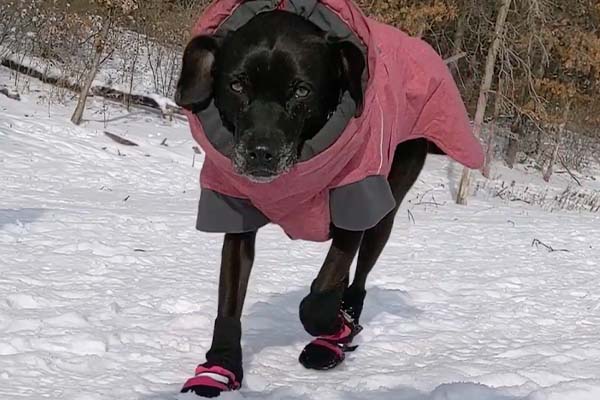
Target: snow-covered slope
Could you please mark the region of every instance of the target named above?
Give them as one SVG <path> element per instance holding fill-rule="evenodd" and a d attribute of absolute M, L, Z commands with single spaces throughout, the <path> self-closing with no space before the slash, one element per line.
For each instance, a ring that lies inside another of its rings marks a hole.
<path fill-rule="evenodd" d="M 165 121 L 146 111 L 136 110 L 129 114 L 117 106 L 93 98 L 85 125 L 76 128 L 67 121 L 74 104 L 48 106 L 31 93 L 18 102 L 0 96 L 0 399 L 139 400 L 194 399 L 177 393 L 209 346 L 216 307 L 220 237 L 194 231 L 199 159 L 192 168 L 193 144 L 184 120 Z M 600 215 L 587 212 L 551 212 L 519 202 L 505 202 L 482 191 L 464 208 L 451 201 L 461 168 L 442 157 L 430 157 L 424 172 L 398 216 L 392 239 L 370 280 L 359 348 L 339 370 L 323 373 L 302 369 L 296 358 L 309 339 L 298 319 L 297 307 L 324 258 L 328 245 L 290 241 L 274 226 L 259 232 L 257 257 L 243 319 L 246 380 L 241 392 L 224 395 L 223 399 L 362 400 L 597 400 L 600 396 Z M 139 143 L 139 147 L 124 147 L 104 136 L 104 129 Z M 543 245 L 531 246 L 534 238 L 559 251 L 549 252 Z M 537 180 L 514 172 L 515 179 Z M 0 69 L 0 81 L 8 77 L 6 69 Z"/>

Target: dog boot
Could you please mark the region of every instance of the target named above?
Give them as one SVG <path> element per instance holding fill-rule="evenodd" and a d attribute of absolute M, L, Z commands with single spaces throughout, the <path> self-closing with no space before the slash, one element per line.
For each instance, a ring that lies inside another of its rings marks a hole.
<path fill-rule="evenodd" d="M 238 381 L 234 373 L 222 367 L 216 366 L 207 366 L 204 364 L 198 366 L 195 371 L 195 376 L 187 380 L 181 391 L 182 393 L 193 392 L 197 395 L 203 397 L 211 398 L 219 396 L 222 392 L 235 390 L 239 389 L 241 385 Z"/>
<path fill-rule="evenodd" d="M 320 370 L 326 370 L 334 368 L 342 362 L 345 358 L 345 353 L 354 351 L 359 346 L 352 346 L 351 343 L 353 339 L 363 328 L 354 322 L 350 315 L 343 311 L 340 312 L 341 328 L 335 335 L 320 336 L 315 339 L 304 348 L 299 358 L 299 362 L 306 368 Z"/>

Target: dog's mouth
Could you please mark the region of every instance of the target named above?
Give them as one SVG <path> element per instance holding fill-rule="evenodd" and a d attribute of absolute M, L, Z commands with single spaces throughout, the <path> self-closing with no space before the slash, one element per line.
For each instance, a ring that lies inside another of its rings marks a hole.
<path fill-rule="evenodd" d="M 269 183 L 288 172 L 297 161 L 297 156 L 293 150 L 294 146 L 292 145 L 279 150 L 278 155 L 277 162 L 270 166 L 254 165 L 249 158 L 246 151 L 240 147 L 235 148 L 232 155 L 232 162 L 235 172 L 240 175 L 245 177 L 251 181 L 257 183 Z"/>
<path fill-rule="evenodd" d="M 253 170 L 255 171 L 250 171 L 244 174 L 243 174 L 246 178 L 255 183 L 269 183 L 273 181 L 278 178 L 282 174 L 276 174 L 271 171 L 263 170 Z"/>
<path fill-rule="evenodd" d="M 238 166 L 234 162 L 234 168 L 235 172 L 251 181 L 255 183 L 269 183 L 273 181 L 282 175 L 289 171 L 289 168 L 282 170 L 275 171 L 267 169 L 248 169 Z"/>

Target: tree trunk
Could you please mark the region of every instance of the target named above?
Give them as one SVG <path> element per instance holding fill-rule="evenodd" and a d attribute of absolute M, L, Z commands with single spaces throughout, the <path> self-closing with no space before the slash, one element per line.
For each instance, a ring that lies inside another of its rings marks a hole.
<path fill-rule="evenodd" d="M 557 131 L 556 138 L 556 142 L 548 165 L 546 170 L 543 175 L 544 181 L 549 182 L 550 179 L 553 173 L 553 168 L 555 163 L 558 156 L 558 152 L 560 144 L 560 140 L 564 132 L 569 116 L 570 109 L 572 101 L 573 100 L 569 100 L 564 110 L 563 115 L 563 120 L 559 126 Z"/>
<path fill-rule="evenodd" d="M 135 53 L 132 64 L 130 73 L 129 92 L 126 97 L 126 107 L 128 112 L 130 111 L 131 103 L 131 99 L 133 88 L 133 84 L 136 68 L 137 61 L 139 56 L 141 36 L 138 32 L 136 40 L 136 48 Z"/>
<path fill-rule="evenodd" d="M 543 150 L 544 132 L 540 127 L 536 132 L 535 145 L 533 156 L 538 163 L 539 163 Z"/>
<path fill-rule="evenodd" d="M 456 27 L 453 43 L 453 48 L 452 55 L 455 56 L 462 52 L 465 31 L 466 25 L 467 11 L 468 7 L 464 7 L 464 12 L 459 15 Z M 458 81 L 458 63 L 452 63 L 450 66 L 451 71 L 455 80 Z"/>
<path fill-rule="evenodd" d="M 523 116 L 518 115 L 511 125 L 509 139 L 506 156 L 506 162 L 508 166 L 511 170 L 514 166 L 519 149 L 520 142 L 519 141 L 522 135 L 524 127 Z"/>
<path fill-rule="evenodd" d="M 110 12 L 105 20 L 101 31 L 96 43 L 94 56 L 90 70 L 89 70 L 84 83 L 81 88 L 81 90 L 76 108 L 71 118 L 72 122 L 77 125 L 81 123 L 87 99 L 90 89 L 99 69 L 102 58 L 102 55 L 108 35 L 110 31 L 110 27 L 112 22 Z"/>
<path fill-rule="evenodd" d="M 510 6 L 512 0 L 500 0 L 500 5 L 496 21 L 494 39 L 489 49 L 486 61 L 485 72 L 483 80 L 480 89 L 475 118 L 473 134 L 478 138 L 480 134 L 487 105 L 487 96 L 491 86 L 494 74 L 494 70 L 498 53 L 504 34 L 504 26 Z M 470 185 L 470 170 L 464 167 L 457 196 L 457 204 L 466 204 Z"/>
<path fill-rule="evenodd" d="M 560 140 L 560 137 L 557 132 L 556 144 L 555 145 L 550 159 L 547 168 L 544 173 L 543 176 L 544 181 L 549 182 L 550 179 L 553 173 L 553 167 L 557 157 L 558 153 Z"/>
<path fill-rule="evenodd" d="M 543 169 L 544 142 L 546 134 L 546 128 L 545 124 L 541 123 L 539 128 L 538 128 L 536 133 L 534 157 L 541 169 Z M 542 80 L 546 74 L 546 68 L 547 64 L 545 59 L 543 55 L 540 57 L 538 66 L 535 69 L 535 78 Z M 550 41 L 546 46 L 546 53 L 551 54 L 553 45 Z M 529 51 L 528 54 L 529 57 Z"/>
<path fill-rule="evenodd" d="M 521 91 L 515 103 L 518 105 L 514 109 L 518 113 L 511 126 L 511 132 L 506 150 L 505 160 L 508 167 L 512 169 L 516 163 L 518 154 L 521 148 L 522 140 L 530 133 L 525 131 L 530 128 L 527 124 L 529 118 L 519 112 L 519 107 L 526 105 L 531 98 L 529 91 L 529 85 L 533 84 L 533 80 L 536 78 L 540 79 L 544 77 L 545 71 L 545 65 L 542 58 L 538 68 L 534 71 L 529 72 L 533 75 L 527 78 L 528 84 L 522 85 Z M 533 70 L 533 62 L 534 56 L 533 51 L 534 47 L 529 45 L 527 49 L 527 65 L 526 69 Z M 539 33 L 539 29 L 530 26 L 529 35 L 527 41 L 531 43 Z M 543 133 L 538 130 L 536 148 L 536 153 L 541 152 L 542 148 Z M 550 47 L 545 51 L 549 51 L 551 45 L 547 45 Z"/>
<path fill-rule="evenodd" d="M 485 159 L 484 165 L 481 172 L 483 176 L 489 179 L 491 171 L 491 164 L 494 158 L 494 143 L 496 127 L 503 102 L 504 83 L 504 79 L 500 76 L 498 82 L 498 87 L 495 95 L 494 112 L 493 119 L 490 127 L 485 146 L 486 150 Z"/>

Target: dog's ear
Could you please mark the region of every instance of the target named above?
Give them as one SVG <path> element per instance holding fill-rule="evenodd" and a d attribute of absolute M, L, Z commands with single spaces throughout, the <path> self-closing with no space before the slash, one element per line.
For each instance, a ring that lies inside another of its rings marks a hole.
<path fill-rule="evenodd" d="M 361 50 L 352 42 L 344 40 L 330 40 L 330 44 L 338 55 L 340 60 L 342 82 L 345 85 L 344 90 L 348 90 L 356 105 L 356 116 L 361 115 L 363 110 L 364 96 L 362 84 L 362 80 L 363 72 L 366 66 L 365 56 Z"/>
<path fill-rule="evenodd" d="M 192 39 L 185 48 L 183 56 L 181 73 L 177 85 L 175 96 L 175 102 L 180 106 L 189 110 L 193 110 L 206 108 L 213 95 L 214 66 L 217 52 L 219 47 L 219 43 L 214 37 L 208 36 L 199 36 Z"/>

